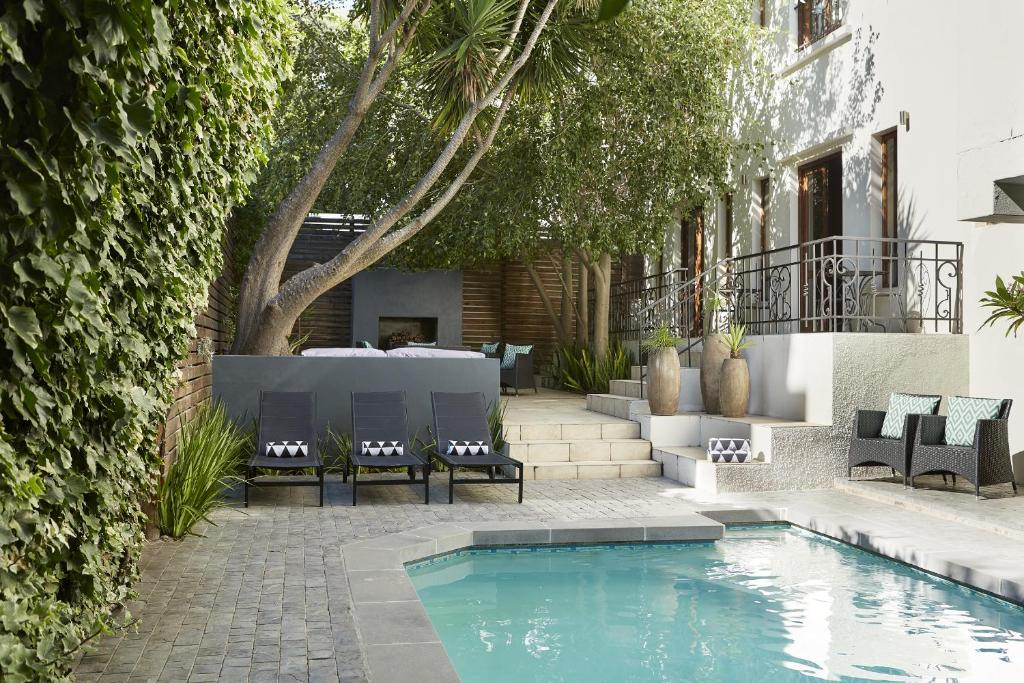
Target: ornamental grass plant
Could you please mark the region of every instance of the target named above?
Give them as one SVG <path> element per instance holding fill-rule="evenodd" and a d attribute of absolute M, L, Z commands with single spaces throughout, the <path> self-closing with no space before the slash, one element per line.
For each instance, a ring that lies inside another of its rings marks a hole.
<path fill-rule="evenodd" d="M 226 487 L 239 479 L 237 472 L 251 440 L 251 434 L 239 427 L 228 418 L 223 405 L 216 403 L 205 403 L 192 420 L 183 426 L 179 434 L 177 457 L 159 484 L 157 510 L 158 524 L 162 534 L 178 539 L 193 533 L 192 529 L 201 520 L 210 521 L 209 516 L 212 511 L 223 505 L 223 493 Z"/>
<path fill-rule="evenodd" d="M 620 341 L 616 340 L 610 343 L 605 359 L 598 360 L 588 346 L 564 345 L 558 351 L 561 388 L 578 393 L 608 393 L 609 381 L 617 379 L 629 379 L 630 373 L 631 357 Z"/>

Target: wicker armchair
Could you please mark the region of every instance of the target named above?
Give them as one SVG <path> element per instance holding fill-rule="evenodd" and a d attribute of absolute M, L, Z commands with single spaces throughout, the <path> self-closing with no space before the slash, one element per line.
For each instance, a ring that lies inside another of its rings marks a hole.
<path fill-rule="evenodd" d="M 906 487 L 910 470 L 911 454 L 920 415 L 910 414 L 906 416 L 902 439 L 887 438 L 880 435 L 887 411 L 871 410 L 857 410 L 854 416 L 848 458 L 848 477 L 852 478 L 852 467 L 875 466 L 886 466 L 901 474 Z M 940 401 L 935 402 L 935 413 Z M 928 398 L 940 398 L 935 395 Z"/>
<path fill-rule="evenodd" d="M 1013 475 L 1008 437 L 1008 420 L 1012 401 L 1008 399 L 1002 401 L 998 417 L 994 419 L 978 420 L 975 431 L 974 441 L 971 446 L 947 446 L 944 441 L 946 416 L 921 416 L 911 460 L 910 475 L 910 486 L 914 487 L 914 478 L 925 473 L 950 473 L 961 476 L 974 483 L 976 497 L 980 497 L 980 487 L 1011 482 L 1015 496 L 1017 488 Z"/>

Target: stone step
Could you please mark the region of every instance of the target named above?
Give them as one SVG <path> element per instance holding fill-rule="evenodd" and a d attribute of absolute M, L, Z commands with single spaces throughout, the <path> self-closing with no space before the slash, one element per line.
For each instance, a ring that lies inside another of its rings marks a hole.
<path fill-rule="evenodd" d="M 647 460 L 651 458 L 651 442 L 638 439 L 573 439 L 571 440 L 518 440 L 508 441 L 508 452 L 511 457 L 526 463 L 564 463 L 580 461 L 592 461 L 617 462 L 626 461 Z"/>
<path fill-rule="evenodd" d="M 588 394 L 586 401 L 587 409 L 592 412 L 600 413 L 626 420 L 633 420 L 638 413 L 648 412 L 647 401 L 614 394 Z"/>
<path fill-rule="evenodd" d="M 681 367 L 696 370 L 700 369 L 702 355 L 700 350 L 692 350 L 689 355 L 689 362 L 687 359 L 687 354 L 683 353 L 679 355 Z M 631 365 L 630 379 L 635 380 L 639 380 L 646 378 L 647 368 L 645 365 Z"/>
<path fill-rule="evenodd" d="M 541 480 L 606 479 L 660 477 L 662 473 L 662 464 L 652 459 L 645 460 L 611 461 L 541 462 L 524 463 L 524 479 Z"/>
<path fill-rule="evenodd" d="M 574 440 L 627 439 L 637 439 L 640 435 L 639 425 L 626 419 L 609 419 L 608 421 L 568 423 L 505 424 L 503 430 L 506 441 Z"/>

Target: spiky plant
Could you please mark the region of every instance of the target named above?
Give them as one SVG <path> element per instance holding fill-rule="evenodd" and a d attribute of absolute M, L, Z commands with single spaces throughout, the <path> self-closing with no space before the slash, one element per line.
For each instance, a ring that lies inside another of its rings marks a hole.
<path fill-rule="evenodd" d="M 210 402 L 199 408 L 196 416 L 180 429 L 176 459 L 158 485 L 157 519 L 161 533 L 178 539 L 192 533 L 192 528 L 201 520 L 210 521 L 209 514 L 223 504 L 222 492 L 234 480 L 245 450 L 251 441 L 250 434 L 229 419 L 222 404 Z"/>
<path fill-rule="evenodd" d="M 752 346 L 752 342 L 746 339 L 746 330 L 745 325 L 739 324 L 732 324 L 728 331 L 722 335 L 729 349 L 731 358 L 741 358 L 741 351 Z"/>
<path fill-rule="evenodd" d="M 995 289 L 987 292 L 980 302 L 982 306 L 993 310 L 981 327 L 994 326 L 996 322 L 1005 320 L 1009 323 L 1005 333 L 1008 337 L 1011 333 L 1015 336 L 1024 322 L 1024 272 L 1014 276 L 1008 285 L 1001 277 L 996 276 Z"/>

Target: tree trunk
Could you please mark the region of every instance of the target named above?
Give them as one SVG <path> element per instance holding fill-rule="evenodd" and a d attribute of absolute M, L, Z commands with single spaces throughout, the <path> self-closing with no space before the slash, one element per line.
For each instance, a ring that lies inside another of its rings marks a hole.
<path fill-rule="evenodd" d="M 540 297 L 543 306 L 551 321 L 557 337 L 559 344 L 567 344 L 569 341 L 563 319 L 555 311 L 553 304 L 533 263 L 528 260 L 524 260 L 524 265 L 531 280 Z"/>
<path fill-rule="evenodd" d="M 577 304 L 577 330 L 576 341 L 578 345 L 585 346 L 589 344 L 590 333 L 589 324 L 589 270 L 587 264 L 581 260 L 579 268 Z"/>
<path fill-rule="evenodd" d="M 276 355 L 288 352 L 287 337 L 299 315 L 323 293 L 376 262 L 422 230 L 455 196 L 492 143 L 513 96 L 505 91 L 514 77 L 525 65 L 558 1 L 549 0 L 518 55 L 507 70 L 497 78 L 488 92 L 467 111 L 432 167 L 401 200 L 385 212 L 340 253 L 325 263 L 312 266 L 280 284 L 280 277 L 287 254 L 301 224 L 323 186 L 303 180 L 275 213 L 287 214 L 287 220 L 267 227 L 254 254 L 242 288 L 238 327 L 233 348 L 234 353 Z M 456 154 L 481 112 L 490 107 L 503 92 L 501 102 L 487 133 L 460 172 L 432 205 L 399 229 L 391 231 L 395 224 L 406 217 L 436 184 Z M 495 71 L 508 58 L 519 34 L 529 2 L 522 0 L 508 41 L 495 60 Z M 394 54 L 400 55 L 411 36 L 407 34 L 380 73 L 390 75 Z M 368 88 L 371 102 L 384 86 L 377 78 Z M 285 206 L 293 196 L 304 211 Z M 259 249 L 265 239 L 274 241 L 274 248 Z M 315 166 L 307 176 L 319 176 L 321 170 Z M 407 8 L 415 7 L 417 0 L 407 0 Z"/>
<path fill-rule="evenodd" d="M 560 311 L 562 326 L 566 337 L 566 343 L 570 342 L 574 336 L 571 331 L 573 327 L 574 319 L 574 289 L 573 266 L 572 260 L 567 255 L 563 255 L 561 264 L 562 268 L 561 285 L 561 311 Z"/>
<path fill-rule="evenodd" d="M 610 289 L 611 281 L 611 256 L 607 252 L 601 254 L 598 260 L 591 265 L 591 269 L 595 277 L 595 300 L 593 344 L 595 359 L 599 362 L 606 360 L 609 344 Z"/>

